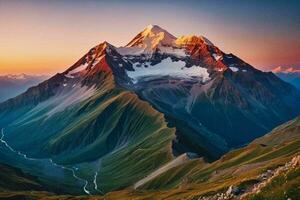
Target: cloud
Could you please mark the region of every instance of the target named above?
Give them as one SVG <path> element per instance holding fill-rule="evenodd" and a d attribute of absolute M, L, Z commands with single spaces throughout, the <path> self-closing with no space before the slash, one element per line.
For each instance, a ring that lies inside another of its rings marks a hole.
<path fill-rule="evenodd" d="M 298 69 L 291 67 L 285 67 L 279 66 L 277 67 L 273 69 L 272 68 L 272 72 L 277 73 L 300 73 L 300 69 Z"/>

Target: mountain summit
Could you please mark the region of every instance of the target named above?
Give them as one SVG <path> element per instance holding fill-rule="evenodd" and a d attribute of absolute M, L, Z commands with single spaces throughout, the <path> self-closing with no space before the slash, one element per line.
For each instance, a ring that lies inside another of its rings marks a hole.
<path fill-rule="evenodd" d="M 177 38 L 173 35 L 164 29 L 156 25 L 148 25 L 144 30 L 137 35 L 124 47 L 120 47 L 118 50 L 120 54 L 125 55 L 140 55 L 142 54 L 147 55 L 151 55 L 157 51 L 159 51 L 162 53 L 172 53 L 178 56 L 188 56 L 185 52 L 186 47 L 194 44 L 195 45 L 203 44 L 211 46 L 215 46 L 208 39 L 202 36 L 197 36 L 193 35 L 187 36 L 182 36 Z"/>
<path fill-rule="evenodd" d="M 157 50 L 158 48 L 165 47 L 174 47 L 175 43 L 176 37 L 171 34 L 167 31 L 156 25 L 149 25 L 141 32 L 137 35 L 124 47 L 119 48 L 119 50 L 120 54 L 125 55 L 134 55 L 147 54 L 151 54 Z"/>
<path fill-rule="evenodd" d="M 149 25 L 141 32 L 131 41 L 125 46 L 128 47 L 132 47 L 136 46 L 150 48 L 148 49 L 153 49 L 157 47 L 158 45 L 165 46 L 170 46 L 174 45 L 176 39 L 177 38 L 165 30 L 160 27 L 156 25 Z"/>

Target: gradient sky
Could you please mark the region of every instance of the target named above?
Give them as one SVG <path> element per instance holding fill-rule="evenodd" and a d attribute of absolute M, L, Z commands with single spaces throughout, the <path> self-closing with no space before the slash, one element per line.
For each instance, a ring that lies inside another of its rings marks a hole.
<path fill-rule="evenodd" d="M 158 1 L 134 1 L 100 1 L 84 0 L 80 1 L 54 0 L 50 1 L 36 0 L 0 0 L 0 74 L 13 73 L 25 73 L 52 74 L 63 71 L 76 61 L 93 46 L 105 40 L 116 46 L 124 45 L 149 24 L 156 24 L 167 30 L 175 36 L 190 34 L 202 35 L 211 40 L 214 44 L 227 53 L 232 52 L 257 68 L 268 70 L 278 66 L 292 67 L 300 69 L 300 1 L 296 0 L 212 0 Z"/>

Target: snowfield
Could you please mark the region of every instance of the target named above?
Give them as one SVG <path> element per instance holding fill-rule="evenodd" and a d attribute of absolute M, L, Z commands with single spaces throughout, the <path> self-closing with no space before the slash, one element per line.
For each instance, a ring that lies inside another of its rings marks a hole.
<path fill-rule="evenodd" d="M 184 57 L 188 56 L 183 48 L 177 48 L 171 47 L 159 46 L 159 52 L 163 54 L 173 55 L 177 57 Z"/>
<path fill-rule="evenodd" d="M 73 70 L 68 73 L 68 75 L 72 75 L 84 70 L 88 67 L 89 63 L 87 61 L 86 63 L 79 66 Z"/>
<path fill-rule="evenodd" d="M 205 82 L 209 80 L 209 74 L 206 68 L 201 67 L 199 66 L 185 67 L 186 63 L 182 61 L 172 61 L 170 57 L 168 57 L 159 63 L 155 65 L 151 66 L 149 62 L 143 63 L 138 63 L 138 62 L 133 64 L 134 71 L 127 71 L 127 75 L 134 80 L 134 84 L 135 83 L 137 82 L 139 78 L 150 76 L 170 76 L 186 78 L 196 77 L 200 77 L 202 78 L 202 82 Z"/>

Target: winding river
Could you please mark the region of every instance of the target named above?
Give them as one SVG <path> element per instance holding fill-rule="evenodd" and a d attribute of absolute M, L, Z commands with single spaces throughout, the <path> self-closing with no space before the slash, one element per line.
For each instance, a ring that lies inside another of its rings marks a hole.
<path fill-rule="evenodd" d="M 62 165 L 56 164 L 50 157 L 49 162 L 54 166 L 60 168 L 64 170 L 67 170 L 71 172 L 73 177 L 78 180 L 85 183 L 84 184 L 83 190 L 86 194 L 91 195 L 91 193 L 87 188 L 87 187 L 89 183 L 88 181 L 84 179 L 77 176 L 75 172 L 75 169 L 68 167 L 66 167 Z M 21 152 L 14 149 L 4 140 L 4 128 L 1 129 L 1 133 L 0 142 L 2 143 L 12 152 L 18 154 L 18 155 L 23 157 L 27 160 L 32 161 L 38 160 L 40 159 L 32 158 L 29 157 L 25 154 L 21 153 Z M 98 174 L 96 171 L 94 178 L 94 182 L 93 180 L 95 190 L 100 192 L 102 193 L 98 188 L 96 181 L 96 179 Z"/>

